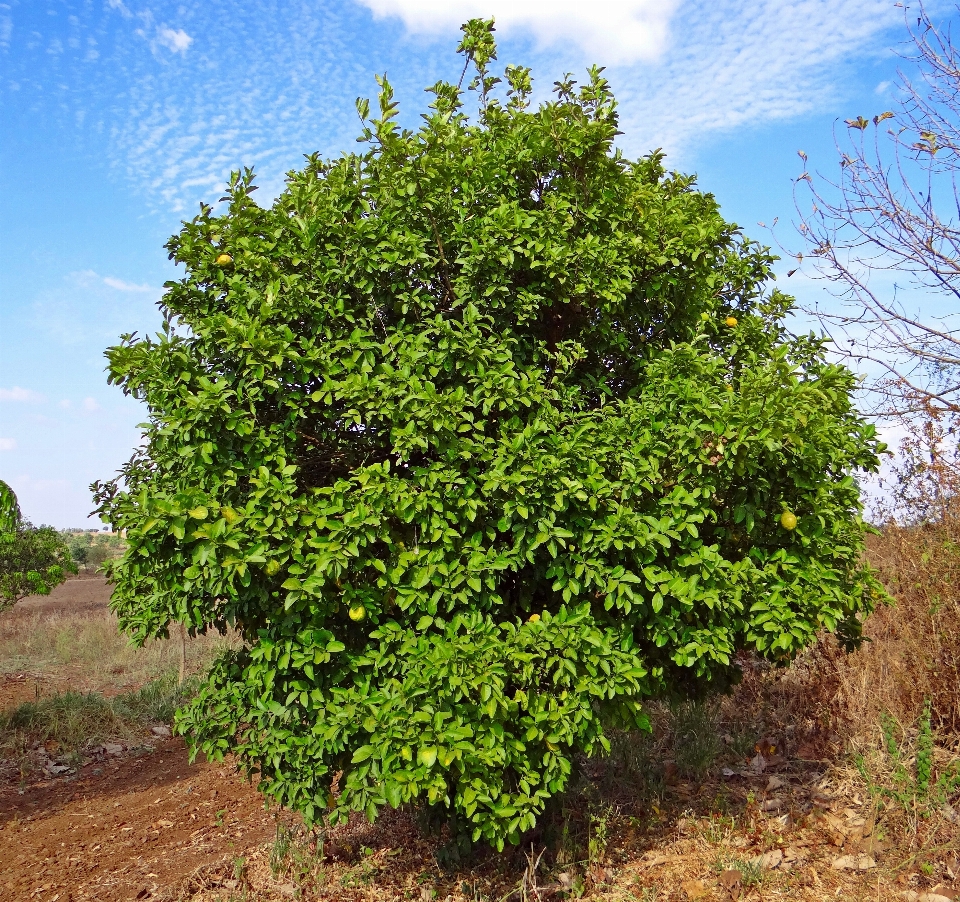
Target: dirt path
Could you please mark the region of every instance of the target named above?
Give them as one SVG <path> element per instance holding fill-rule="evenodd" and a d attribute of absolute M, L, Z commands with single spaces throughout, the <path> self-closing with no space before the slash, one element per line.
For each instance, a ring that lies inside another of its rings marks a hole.
<path fill-rule="evenodd" d="M 227 879 L 237 858 L 274 836 L 274 816 L 265 811 L 261 797 L 227 765 L 189 764 L 183 741 L 173 738 L 158 744 L 156 751 L 143 757 L 126 757 L 97 766 L 88 764 L 74 779 L 55 779 L 21 788 L 14 784 L 0 787 L 0 897 L 7 902 L 38 900 L 45 902 L 116 902 L 133 899 L 174 899 L 190 890 L 190 877 L 205 869 L 219 869 Z"/>

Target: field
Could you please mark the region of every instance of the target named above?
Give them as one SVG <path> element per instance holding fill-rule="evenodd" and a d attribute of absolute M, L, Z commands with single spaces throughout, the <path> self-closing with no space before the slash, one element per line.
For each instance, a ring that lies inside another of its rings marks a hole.
<path fill-rule="evenodd" d="M 745 678 L 733 695 L 713 705 L 655 709 L 652 737 L 615 737 L 611 756 L 584 762 L 576 784 L 522 849 L 460 857 L 412 811 L 400 810 L 370 826 L 360 818 L 348 826 L 307 834 L 289 813 L 266 810 L 258 793 L 227 764 L 189 763 L 183 742 L 169 734 L 171 713 L 191 679 L 231 637 L 159 641 L 138 652 L 127 646 L 107 609 L 108 588 L 100 577 L 70 580 L 45 599 L 29 599 L 0 617 L 0 898 L 14 900 L 203 900 L 360 899 L 471 900 L 574 898 L 617 900 L 865 900 L 954 898 L 953 879 L 960 870 L 960 817 L 950 803 L 960 782 L 944 717 L 923 720 L 922 698 L 934 696 L 941 713 L 952 676 L 910 665 L 925 627 L 904 628 L 911 598 L 928 617 L 956 618 L 955 601 L 933 609 L 913 582 L 898 611 L 882 611 L 867 623 L 887 644 L 874 643 L 848 660 L 826 641 L 789 670 L 776 672 L 744 659 Z M 874 554 L 896 567 L 897 536 L 887 536 Z M 901 686 L 911 686 L 918 697 L 891 706 Z M 182 651 L 186 681 L 179 685 Z"/>

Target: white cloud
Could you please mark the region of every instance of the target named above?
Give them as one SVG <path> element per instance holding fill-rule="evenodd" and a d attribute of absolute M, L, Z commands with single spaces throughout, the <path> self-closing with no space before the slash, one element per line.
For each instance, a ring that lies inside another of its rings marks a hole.
<path fill-rule="evenodd" d="M 886 94 L 891 86 L 892 82 L 885 80 L 879 83 L 875 88 L 875 92 L 878 96 L 882 96 Z"/>
<path fill-rule="evenodd" d="M 58 406 L 63 409 L 69 409 L 71 406 L 71 401 L 68 399 L 64 399 L 59 402 Z"/>
<path fill-rule="evenodd" d="M 0 451 L 10 451 L 16 449 L 16 441 L 13 439 L 0 437 Z"/>
<path fill-rule="evenodd" d="M 101 409 L 101 408 L 97 401 L 92 397 L 86 397 L 82 403 L 83 410 L 87 412 L 95 412 Z"/>
<path fill-rule="evenodd" d="M 107 276 L 102 278 L 103 284 L 120 291 L 130 292 L 149 293 L 158 291 L 151 286 L 144 284 L 137 284 L 129 282 L 116 278 Z"/>
<path fill-rule="evenodd" d="M 133 14 L 126 6 L 123 2 L 123 0 L 106 0 L 106 4 L 108 8 L 118 11 L 124 18 L 132 18 Z"/>
<path fill-rule="evenodd" d="M 716 134 L 794 118 L 826 106 L 842 95 L 862 59 L 884 55 L 889 45 L 902 38 L 900 12 L 885 0 L 756 0 L 749 4 L 731 0 L 695 5 L 689 0 L 676 12 L 673 44 L 658 63 L 617 70 L 611 77 L 620 103 L 624 147 L 631 153 L 641 153 L 658 146 L 675 155 L 672 164 L 683 163 L 683 155 Z"/>
<path fill-rule="evenodd" d="M 157 31 L 157 40 L 162 44 L 174 52 L 184 53 L 193 42 L 193 38 L 181 29 L 177 30 L 164 26 L 160 26 Z"/>
<path fill-rule="evenodd" d="M 37 392 L 16 386 L 10 389 L 0 388 L 0 401 L 10 401 L 28 403 L 41 403 L 45 400 L 43 395 Z"/>
<path fill-rule="evenodd" d="M 541 44 L 552 45 L 574 43 L 599 59 L 611 64 L 651 59 L 658 56 L 666 44 L 670 19 L 681 0 L 594 0 L 588 3 L 581 0 L 359 0 L 378 17 L 399 16 L 410 31 L 417 33 L 455 30 L 460 24 L 473 17 L 495 17 L 498 31 L 507 33 L 517 30 L 531 32 Z"/>

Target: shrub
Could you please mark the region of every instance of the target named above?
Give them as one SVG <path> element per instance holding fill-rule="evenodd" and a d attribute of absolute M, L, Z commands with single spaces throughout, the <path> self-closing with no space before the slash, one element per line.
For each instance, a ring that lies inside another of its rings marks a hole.
<path fill-rule="evenodd" d="M 400 130 L 390 84 L 381 78 L 378 119 L 358 100 L 366 150 L 328 162 L 312 155 L 269 210 L 254 204 L 252 172 L 234 174 L 222 215 L 206 206 L 167 246 L 186 273 L 164 295 L 165 327 L 158 339 L 127 337 L 109 353 L 111 379 L 149 407 L 146 443 L 115 481 L 95 485 L 101 515 L 128 538 L 123 559 L 108 565 L 120 622 L 140 643 L 181 621 L 193 632 L 236 624 L 245 646 L 222 657 L 177 723 L 196 748 L 216 757 L 230 751 L 272 797 L 313 819 L 416 802 L 445 810 L 474 841 L 516 842 L 568 780 L 577 756 L 607 750 L 610 727 L 643 728 L 645 697 L 690 698 L 730 685 L 741 648 L 784 663 L 825 627 L 853 646 L 877 585 L 861 562 L 864 529 L 853 471 L 877 466 L 875 434 L 851 408 L 852 374 L 827 360 L 820 339 L 790 336 L 782 323 L 792 300 L 769 287 L 771 255 L 742 236 L 690 177 L 666 172 L 660 153 L 630 162 L 615 149 L 617 107 L 600 68 L 581 87 L 564 78 L 551 101 L 531 110 L 529 70 L 507 67 L 505 97 L 497 99 L 492 25 L 473 20 L 459 49 L 476 69 L 477 116 L 469 119 L 460 87 L 440 82 L 419 132 Z"/>

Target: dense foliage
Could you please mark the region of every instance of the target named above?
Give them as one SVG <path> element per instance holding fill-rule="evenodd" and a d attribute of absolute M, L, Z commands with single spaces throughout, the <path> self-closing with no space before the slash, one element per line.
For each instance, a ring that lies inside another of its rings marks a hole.
<path fill-rule="evenodd" d="M 0 480 L 0 612 L 29 595 L 45 595 L 66 579 L 68 573 L 76 573 L 76 568 L 61 534 L 55 528 L 46 526 L 35 527 L 23 519 L 15 494 L 7 484 Z"/>
<path fill-rule="evenodd" d="M 167 246 L 186 273 L 164 295 L 165 330 L 155 338 L 128 337 L 109 352 L 111 378 L 149 407 L 145 444 L 115 481 L 96 486 L 101 515 L 129 541 L 124 558 L 112 567 L 114 611 L 139 642 L 184 622 L 193 632 L 236 624 L 246 645 L 222 659 L 179 724 L 199 749 L 215 756 L 231 750 L 267 793 L 311 818 L 418 801 L 448 810 L 475 840 L 516 841 L 566 783 L 577 756 L 603 750 L 610 727 L 644 727 L 643 699 L 723 689 L 736 676 L 735 653 L 746 648 L 783 663 L 826 627 L 853 644 L 877 584 L 860 565 L 864 531 L 854 470 L 877 467 L 875 433 L 851 409 L 852 374 L 826 360 L 821 341 L 784 331 L 791 299 L 767 288 L 772 258 L 730 224 L 690 177 L 666 172 L 659 154 L 628 161 L 615 148 L 615 101 L 598 68 L 583 87 L 564 79 L 549 103 L 530 108 L 530 71 L 508 66 L 503 99 L 488 66 L 496 54 L 489 23 L 467 24 L 461 50 L 476 69 L 477 116 L 465 115 L 460 88 L 439 82 L 419 131 L 400 130 L 390 85 L 382 79 L 378 119 L 359 101 L 365 150 L 328 162 L 313 155 L 268 210 L 254 203 L 251 172 L 234 175 L 222 215 L 207 206 Z"/>

